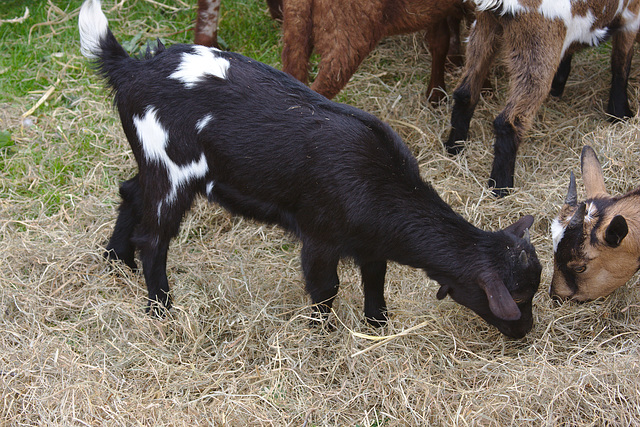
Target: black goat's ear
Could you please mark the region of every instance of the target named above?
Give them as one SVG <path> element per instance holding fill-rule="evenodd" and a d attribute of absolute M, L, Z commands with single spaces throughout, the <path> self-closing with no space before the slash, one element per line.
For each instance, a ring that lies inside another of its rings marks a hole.
<path fill-rule="evenodd" d="M 512 321 L 520 319 L 521 313 L 517 305 L 502 281 L 495 274 L 489 274 L 479 277 L 478 284 L 486 294 L 491 312 L 497 317 L 503 320 Z"/>
<path fill-rule="evenodd" d="M 441 300 L 445 298 L 448 294 L 449 290 L 449 286 L 447 285 L 441 285 L 436 295 L 437 300 Z"/>
<path fill-rule="evenodd" d="M 508 232 L 520 238 L 524 237 L 525 230 L 529 229 L 532 225 L 534 221 L 534 217 L 530 215 L 526 215 L 511 225 L 505 228 L 504 231 Z"/>
<path fill-rule="evenodd" d="M 156 50 L 156 54 L 157 54 L 166 50 L 166 49 L 164 45 L 161 41 L 160 38 L 157 38 L 156 41 L 156 46 L 157 46 Z"/>
<path fill-rule="evenodd" d="M 621 243 L 624 238 L 628 233 L 628 226 L 626 221 L 624 217 L 620 215 L 616 215 L 611 221 L 607 227 L 604 238 L 607 243 L 608 244 L 613 247 L 618 247 Z"/>

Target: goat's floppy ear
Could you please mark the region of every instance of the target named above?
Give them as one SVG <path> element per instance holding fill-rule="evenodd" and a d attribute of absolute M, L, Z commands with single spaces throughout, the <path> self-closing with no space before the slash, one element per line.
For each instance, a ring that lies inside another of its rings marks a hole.
<path fill-rule="evenodd" d="M 604 239 L 610 246 L 615 247 L 619 246 L 622 241 L 628 232 L 628 226 L 626 221 L 624 217 L 620 215 L 616 215 L 611 221 L 607 227 L 605 234 Z"/>
<path fill-rule="evenodd" d="M 520 238 L 523 238 L 526 230 L 530 228 L 534 221 L 534 217 L 530 215 L 526 215 L 511 225 L 505 228 L 504 231 L 508 232 Z"/>
<path fill-rule="evenodd" d="M 521 313 L 517 305 L 502 281 L 494 274 L 482 274 L 477 282 L 486 294 L 491 312 L 497 317 L 503 320 L 512 321 L 520 319 Z"/>
<path fill-rule="evenodd" d="M 607 195 L 601 165 L 592 147 L 587 145 L 583 147 L 581 155 L 581 167 L 583 179 L 588 199 L 592 198 L 598 195 Z"/>

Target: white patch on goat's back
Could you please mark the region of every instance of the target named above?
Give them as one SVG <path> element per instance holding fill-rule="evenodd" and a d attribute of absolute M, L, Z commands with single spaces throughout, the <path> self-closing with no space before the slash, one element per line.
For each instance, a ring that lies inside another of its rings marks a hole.
<path fill-rule="evenodd" d="M 557 248 L 560 241 L 562 240 L 566 226 L 562 224 L 558 218 L 553 220 L 551 226 L 551 230 L 553 245 L 553 249 L 554 253 L 557 252 Z"/>
<path fill-rule="evenodd" d="M 214 76 L 222 79 L 226 79 L 226 74 L 230 64 L 228 60 L 217 55 L 218 50 L 214 48 L 210 48 L 203 46 L 192 46 L 192 52 L 183 52 L 182 59 L 180 64 L 177 68 L 169 77 L 180 81 L 188 88 L 192 88 L 202 79 L 208 75 Z"/>
<path fill-rule="evenodd" d="M 212 119 L 214 117 L 210 114 L 208 114 L 203 117 L 197 121 L 196 126 L 196 128 L 199 134 L 202 130 L 203 130 Z"/>
<path fill-rule="evenodd" d="M 514 15 L 519 12 L 528 10 L 523 6 L 522 6 L 518 0 L 474 0 L 476 7 L 478 11 L 494 10 L 503 15 L 507 14 Z"/>
<path fill-rule="evenodd" d="M 166 150 L 167 145 L 169 142 L 169 136 L 167 131 L 158 120 L 155 107 L 148 107 L 143 117 L 133 116 L 133 121 L 136 128 L 136 132 L 142 146 L 142 150 L 147 161 L 164 167 L 168 176 L 170 187 L 169 191 L 164 200 L 166 203 L 173 203 L 177 196 L 178 188 L 183 186 L 193 179 L 203 178 L 208 173 L 208 164 L 204 153 L 201 153 L 200 158 L 185 165 L 178 165 L 170 158 Z M 161 200 L 158 205 L 158 218 L 160 218 L 163 205 Z"/>
<path fill-rule="evenodd" d="M 570 20 L 572 15 L 571 10 L 571 2 L 568 0 L 543 0 L 538 8 L 539 13 L 546 18 L 551 20 L 555 19 L 559 19 L 566 23 Z"/>

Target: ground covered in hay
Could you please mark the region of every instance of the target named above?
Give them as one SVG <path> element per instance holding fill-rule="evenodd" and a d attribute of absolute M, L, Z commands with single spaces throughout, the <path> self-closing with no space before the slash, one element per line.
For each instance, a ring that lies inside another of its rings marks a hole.
<path fill-rule="evenodd" d="M 447 157 L 440 142 L 447 134 L 451 101 L 435 109 L 424 102 L 429 56 L 417 35 L 389 38 L 370 56 L 338 99 L 373 113 L 394 126 L 418 158 L 423 175 L 453 207 L 474 224 L 485 229 L 500 229 L 525 214 L 536 215 L 532 238 L 544 267 L 541 288 L 534 301 L 535 326 L 524 340 L 509 340 L 452 300 L 436 301 L 437 284 L 409 267 L 391 265 L 387 293 L 392 319 L 388 327 L 377 331 L 364 324 L 358 271 L 347 261 L 340 268 L 342 286 L 335 307 L 336 331 L 326 333 L 308 326 L 309 309 L 299 267 L 297 242 L 280 230 L 230 215 L 199 200 L 171 246 L 168 269 L 175 305 L 168 318 L 158 321 L 144 314 L 145 285 L 141 274 L 103 260 L 101 254 L 114 223 L 118 201 L 117 184 L 134 173 L 134 161 L 103 85 L 80 55 L 75 28 L 79 1 L 40 1 L 25 22 L 3 23 L 0 32 L 0 238 L 0 425 L 496 425 L 640 425 L 640 289 L 635 278 L 608 298 L 591 303 L 554 305 L 547 294 L 552 270 L 550 223 L 564 198 L 570 169 L 580 178 L 579 153 L 585 143 L 593 146 L 601 159 L 610 192 L 624 192 L 640 184 L 639 118 L 611 126 L 603 112 L 609 90 L 608 45 L 578 54 L 563 99 L 547 99 L 518 157 L 515 192 L 501 200 L 494 199 L 485 188 L 492 158 L 492 121 L 505 101 L 506 83 L 500 66 L 492 75 L 493 91 L 486 93 L 476 112 L 465 152 L 456 158 Z M 107 14 L 121 40 L 160 36 L 171 42 L 188 40 L 194 2 L 105 1 Z M 239 35 L 221 33 L 228 41 L 256 27 L 230 15 L 251 1 L 227 1 L 227 21 Z M 261 3 L 241 18 L 257 20 L 276 41 L 278 30 Z M 630 89 L 632 107 L 637 110 L 640 63 L 634 60 Z M 135 16 L 139 8 L 163 9 L 164 19 Z M 278 66 L 276 42 L 262 46 L 273 66 Z M 448 74 L 449 89 L 455 86 L 459 70 Z M 27 47 L 38 54 L 21 56 Z"/>

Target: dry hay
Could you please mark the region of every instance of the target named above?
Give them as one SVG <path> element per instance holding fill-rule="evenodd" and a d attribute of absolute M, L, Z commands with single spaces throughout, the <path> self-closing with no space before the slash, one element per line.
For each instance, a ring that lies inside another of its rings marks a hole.
<path fill-rule="evenodd" d="M 86 70 L 72 79 L 62 74 L 61 87 L 51 97 L 74 97 L 76 103 L 35 117 L 36 125 L 21 129 L 19 116 L 38 99 L 25 99 L 23 105 L 0 105 L 0 125 L 13 131 L 16 146 L 2 160 L 25 164 L 20 175 L 2 173 L 0 211 L 0 425 L 498 425 L 637 425 L 640 412 L 640 310 L 637 278 L 608 298 L 588 304 L 554 306 L 546 293 L 552 269 L 549 226 L 564 196 L 570 168 L 580 177 L 578 157 L 583 143 L 591 144 L 601 158 L 609 190 L 623 192 L 640 183 L 638 118 L 614 126 L 605 121 L 603 110 L 608 88 L 607 51 L 586 52 L 576 57 L 573 73 L 563 99 L 546 101 L 518 157 L 515 192 L 501 201 L 490 196 L 485 186 L 492 158 L 492 121 L 503 103 L 506 83 L 500 69 L 493 76 L 495 91 L 485 94 L 472 123 L 472 136 L 463 155 L 453 159 L 445 155 L 440 141 L 446 136 L 451 106 L 426 107 L 423 95 L 429 58 L 417 36 L 386 39 L 364 64 L 340 98 L 388 120 L 417 155 L 423 174 L 449 203 L 473 223 L 488 230 L 503 227 L 525 213 L 537 216 L 531 235 L 544 268 L 541 288 L 534 301 L 535 328 L 521 341 L 508 340 L 469 311 L 449 300 L 435 300 L 437 285 L 413 269 L 392 264 L 388 274 L 387 301 L 393 316 L 388 327 L 377 331 L 364 324 L 358 272 L 349 261 L 340 265 L 341 288 L 335 306 L 337 329 L 329 333 L 308 327 L 309 308 L 299 270 L 299 244 L 280 230 L 235 217 L 200 200 L 171 246 L 168 269 L 175 305 L 168 318 L 156 321 L 143 313 L 145 290 L 142 275 L 102 260 L 101 251 L 113 227 L 118 199 L 117 182 L 133 174 L 134 162 L 108 98 L 96 76 Z M 86 171 L 56 184 L 40 176 L 40 164 L 57 159 Z M 52 212 L 46 196 L 29 198 L 29 188 L 55 188 L 60 201 Z M 634 63 L 631 84 L 632 105 L 638 110 L 637 86 L 640 64 Z M 85 68 L 77 52 L 68 54 L 74 67 Z M 447 78 L 452 89 L 460 71 Z"/>

